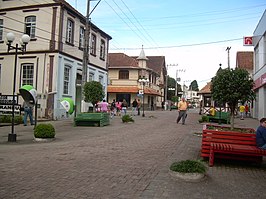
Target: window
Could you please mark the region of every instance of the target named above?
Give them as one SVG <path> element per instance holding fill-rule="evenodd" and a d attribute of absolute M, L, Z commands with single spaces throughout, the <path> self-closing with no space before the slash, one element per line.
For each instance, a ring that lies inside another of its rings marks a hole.
<path fill-rule="evenodd" d="M 99 77 L 99 81 L 103 86 L 103 76 L 100 75 Z"/>
<path fill-rule="evenodd" d="M 129 71 L 127 70 L 120 70 L 119 73 L 119 79 L 129 79 Z"/>
<path fill-rule="evenodd" d="M 89 73 L 89 81 L 94 81 L 94 73 Z"/>
<path fill-rule="evenodd" d="M 4 40 L 3 39 L 3 19 L 0 19 L 0 41 Z"/>
<path fill-rule="evenodd" d="M 105 58 L 105 41 L 103 40 L 101 40 L 100 53 L 100 58 L 104 60 Z"/>
<path fill-rule="evenodd" d="M 26 63 L 28 64 L 22 64 L 22 86 L 25 85 L 31 85 L 33 86 L 34 69 L 34 64 L 30 63 Z"/>
<path fill-rule="evenodd" d="M 85 29 L 82 27 L 80 27 L 80 31 L 79 44 L 79 48 L 83 49 L 84 48 L 85 40 Z"/>
<path fill-rule="evenodd" d="M 25 17 L 25 34 L 27 34 L 31 37 L 29 38 L 35 38 L 36 22 L 36 16 L 27 16 L 29 17 Z"/>
<path fill-rule="evenodd" d="M 72 20 L 68 19 L 67 22 L 67 27 L 66 38 L 66 42 L 72 44 L 73 44 L 74 36 L 74 22 Z"/>
<path fill-rule="evenodd" d="M 95 34 L 91 34 L 91 49 L 90 53 L 94 55 L 96 55 L 96 35 Z"/>
<path fill-rule="evenodd" d="M 70 67 L 65 66 L 64 71 L 64 83 L 63 94 L 69 94 L 69 90 L 70 76 Z"/>

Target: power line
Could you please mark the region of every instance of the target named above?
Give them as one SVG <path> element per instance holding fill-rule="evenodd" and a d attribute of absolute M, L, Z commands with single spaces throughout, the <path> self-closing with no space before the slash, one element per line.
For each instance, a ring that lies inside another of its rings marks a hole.
<path fill-rule="evenodd" d="M 208 42 L 199 43 L 191 44 L 176 45 L 174 46 L 167 46 L 153 47 L 143 48 L 146 49 L 152 49 L 161 48 L 159 49 L 168 48 L 175 48 L 186 47 L 195 46 L 208 45 L 212 44 L 221 43 L 232 41 L 243 40 L 243 38 L 237 38 L 233 39 L 223 40 Z M 138 50 L 142 48 L 118 48 L 120 49 L 116 49 L 117 50 Z M 110 49 L 110 50 L 114 50 L 114 49 Z"/>

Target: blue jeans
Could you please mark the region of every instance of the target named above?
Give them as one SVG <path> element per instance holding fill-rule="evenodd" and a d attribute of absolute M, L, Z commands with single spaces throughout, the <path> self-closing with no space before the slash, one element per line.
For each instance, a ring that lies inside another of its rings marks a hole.
<path fill-rule="evenodd" d="M 29 115 L 31 125 L 34 125 L 32 114 L 32 108 L 27 107 L 25 108 L 24 109 L 24 124 L 26 127 L 27 123 L 27 118 Z"/>
<path fill-rule="evenodd" d="M 262 149 L 266 150 L 266 144 L 265 144 L 262 146 L 258 148 Z"/>

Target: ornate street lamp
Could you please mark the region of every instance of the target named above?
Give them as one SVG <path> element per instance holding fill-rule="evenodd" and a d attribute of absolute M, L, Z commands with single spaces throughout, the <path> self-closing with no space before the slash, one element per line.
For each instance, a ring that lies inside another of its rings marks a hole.
<path fill-rule="evenodd" d="M 12 123 L 11 134 L 8 135 L 8 141 L 11 142 L 16 142 L 16 135 L 14 132 L 14 124 L 15 106 L 15 98 L 16 78 L 17 60 L 18 51 L 22 51 L 22 53 L 26 52 L 26 46 L 30 40 L 30 39 L 29 35 L 26 34 L 22 35 L 20 42 L 20 47 L 18 43 L 14 46 L 12 46 L 12 43 L 15 39 L 15 35 L 12 33 L 7 33 L 6 38 L 6 43 L 8 47 L 8 54 L 11 50 L 15 50 L 15 59 L 14 68 L 13 87 L 13 92 L 12 111 Z"/>
<path fill-rule="evenodd" d="M 149 83 L 149 80 L 147 78 L 143 77 L 138 80 L 139 82 L 142 86 L 143 93 L 143 97 L 142 101 L 143 101 L 142 103 L 143 111 L 142 117 L 145 117 L 144 110 L 144 91 L 144 87 L 146 83 Z"/>

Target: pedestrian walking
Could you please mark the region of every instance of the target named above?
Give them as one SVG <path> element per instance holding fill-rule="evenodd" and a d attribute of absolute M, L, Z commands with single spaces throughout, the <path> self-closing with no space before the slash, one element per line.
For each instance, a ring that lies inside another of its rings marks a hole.
<path fill-rule="evenodd" d="M 180 102 L 179 101 L 177 108 L 178 106 L 178 109 L 179 115 L 177 119 L 177 123 L 179 123 L 179 122 L 182 118 L 182 125 L 186 124 L 185 123 L 185 122 L 187 115 L 187 103 L 184 97 L 183 97 Z"/>

